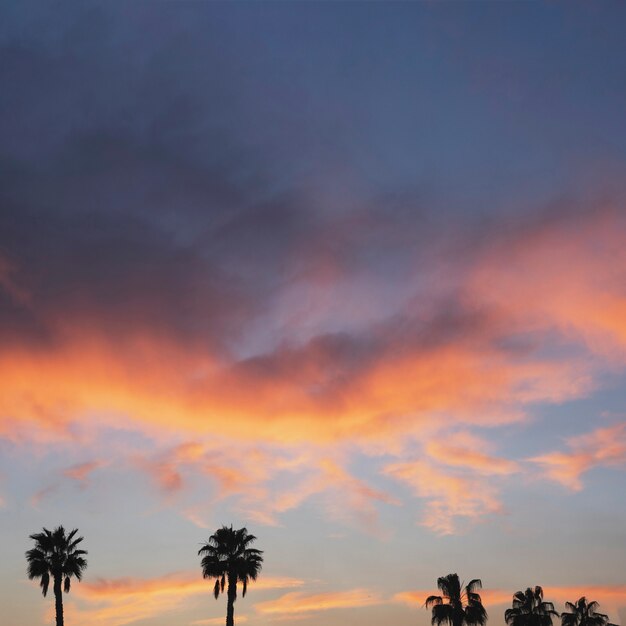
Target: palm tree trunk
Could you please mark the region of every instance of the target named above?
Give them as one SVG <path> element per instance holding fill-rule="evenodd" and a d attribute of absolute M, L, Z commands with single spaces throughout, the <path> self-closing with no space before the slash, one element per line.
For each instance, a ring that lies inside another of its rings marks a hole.
<path fill-rule="evenodd" d="M 236 576 L 230 575 L 228 577 L 227 604 L 227 609 L 226 626 L 234 626 L 234 604 L 236 597 L 236 586 L 237 580 Z"/>
<path fill-rule="evenodd" d="M 55 610 L 56 616 L 56 626 L 64 626 L 63 607 L 62 597 L 61 578 L 60 576 L 55 576 L 54 579 Z"/>

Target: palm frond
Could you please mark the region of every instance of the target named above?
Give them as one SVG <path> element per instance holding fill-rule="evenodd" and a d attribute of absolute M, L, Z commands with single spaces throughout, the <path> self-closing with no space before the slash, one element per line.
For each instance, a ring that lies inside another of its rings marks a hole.
<path fill-rule="evenodd" d="M 563 612 L 561 615 L 561 620 L 562 626 L 578 626 L 578 616 L 574 613 L 569 613 Z"/>
<path fill-rule="evenodd" d="M 452 626 L 453 622 L 453 612 L 452 608 L 450 604 L 437 604 L 432 607 L 432 613 L 431 626 L 439 626 L 442 624 L 447 623 Z"/>
<path fill-rule="evenodd" d="M 87 566 L 87 562 L 84 556 L 88 552 L 75 548 L 83 539 L 83 537 L 74 538 L 79 530 L 74 529 L 67 536 L 63 526 L 58 526 L 52 531 L 44 527 L 40 533 L 34 533 L 29 536 L 35 543 L 35 547 L 29 550 L 25 554 L 27 561 L 27 574 L 30 579 L 39 578 L 43 596 L 47 594 L 51 578 L 63 583 L 64 592 L 69 592 L 71 585 L 71 577 L 75 576 L 80 582 L 83 572 Z"/>
<path fill-rule="evenodd" d="M 513 624 L 515 620 L 521 613 L 519 608 L 515 607 L 515 608 L 506 609 L 504 617 L 505 617 L 505 622 L 508 624 Z"/>
<path fill-rule="evenodd" d="M 488 617 L 487 611 L 481 603 L 473 603 L 465 608 L 465 617 L 464 622 L 469 626 L 483 626 L 487 623 Z"/>
<path fill-rule="evenodd" d="M 473 579 L 467 584 L 466 588 L 467 592 L 474 592 L 476 588 L 477 589 L 482 589 L 482 583 L 481 579 Z"/>
<path fill-rule="evenodd" d="M 216 578 L 214 593 L 223 593 L 228 579 L 228 594 L 236 598 L 238 581 L 243 584 L 243 595 L 247 592 L 248 581 L 256 579 L 262 567 L 263 557 L 263 551 L 248 546 L 257 539 L 254 535 L 249 535 L 246 528 L 235 529 L 231 526 L 224 525 L 215 531 L 198 551 L 198 555 L 202 556 L 201 563 L 203 578 Z"/>
<path fill-rule="evenodd" d="M 596 612 L 596 609 L 600 606 L 598 602 L 597 601 L 593 601 L 587 604 L 587 608 L 588 612 L 592 614 Z"/>

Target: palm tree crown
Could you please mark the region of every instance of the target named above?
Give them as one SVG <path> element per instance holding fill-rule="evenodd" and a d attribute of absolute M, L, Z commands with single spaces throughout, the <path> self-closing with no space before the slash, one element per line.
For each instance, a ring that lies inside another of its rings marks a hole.
<path fill-rule="evenodd" d="M 543 588 L 537 585 L 534 589 L 529 587 L 524 591 L 518 591 L 513 595 L 512 608 L 505 610 L 505 621 L 510 626 L 552 626 L 552 617 L 559 617 L 552 602 L 543 601 Z"/>
<path fill-rule="evenodd" d="M 249 547 L 256 539 L 255 535 L 248 534 L 247 529 L 243 528 L 236 530 L 231 527 L 223 526 L 217 530 L 202 547 L 198 554 L 203 556 L 201 563 L 203 578 L 216 578 L 213 592 L 216 600 L 223 591 L 228 580 L 227 598 L 228 596 L 226 626 L 234 626 L 234 605 L 237 595 L 237 583 L 242 582 L 242 595 L 245 597 L 249 580 L 255 581 L 261 569 L 263 560 L 262 551 Z"/>
<path fill-rule="evenodd" d="M 437 579 L 437 585 L 444 596 L 431 595 L 427 598 L 424 606 L 432 609 L 432 626 L 440 626 L 445 623 L 451 626 L 484 626 L 487 621 L 487 614 L 477 590 L 483 587 L 480 579 L 473 579 L 464 588 L 460 581 L 458 575 L 454 573 Z"/>
<path fill-rule="evenodd" d="M 28 563 L 27 572 L 29 579 L 40 579 L 40 585 L 43 595 L 47 595 L 50 582 L 52 580 L 55 597 L 56 617 L 57 626 L 63 626 L 62 587 L 67 594 L 70 590 L 72 576 L 80 581 L 83 573 L 87 566 L 87 562 L 84 556 L 87 552 L 76 547 L 83 541 L 83 537 L 76 537 L 78 530 L 74 529 L 68 535 L 62 525 L 51 531 L 43 527 L 43 532 L 30 535 L 30 539 L 35 542 L 35 547 L 26 552 L 26 558 Z"/>
<path fill-rule="evenodd" d="M 599 603 L 595 601 L 588 602 L 586 597 L 582 596 L 576 603 L 566 602 L 565 605 L 569 611 L 564 611 L 561 615 L 562 626 L 615 626 L 609 623 L 608 615 L 599 613 L 595 610 L 599 608 Z"/>

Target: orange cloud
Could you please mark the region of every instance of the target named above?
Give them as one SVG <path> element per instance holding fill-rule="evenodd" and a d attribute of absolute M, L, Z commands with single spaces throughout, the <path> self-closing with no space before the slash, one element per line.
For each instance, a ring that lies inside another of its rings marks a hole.
<path fill-rule="evenodd" d="M 605 611 L 610 610 L 615 611 L 626 606 L 626 585 L 601 586 L 593 585 L 578 585 L 574 586 L 543 586 L 545 599 L 561 606 L 567 601 L 574 602 L 580 597 L 585 596 L 590 600 L 598 601 Z M 500 589 L 483 589 L 480 593 L 483 604 L 487 607 L 510 605 L 514 591 L 508 591 Z M 398 593 L 394 595 L 394 601 L 403 603 L 415 608 L 422 608 L 427 597 L 432 594 L 439 595 L 439 592 L 431 590 L 415 590 Z"/>
<path fill-rule="evenodd" d="M 424 608 L 424 603 L 427 597 L 431 595 L 440 595 L 440 591 L 426 590 L 416 590 L 397 593 L 393 597 L 394 601 L 402 603 L 414 608 Z M 512 593 L 502 590 L 482 589 L 480 593 L 482 601 L 486 607 L 510 603 L 512 598 Z"/>
<path fill-rule="evenodd" d="M 190 623 L 190 626 L 223 626 L 224 622 L 224 617 L 216 617 L 207 619 L 195 620 Z M 245 623 L 250 620 L 246 614 L 240 615 L 238 613 L 236 620 L 237 623 Z"/>
<path fill-rule="evenodd" d="M 417 461 L 393 463 L 388 465 L 383 469 L 383 473 L 409 485 L 417 496 L 427 500 L 421 524 L 441 535 L 451 534 L 457 531 L 456 523 L 460 520 L 477 521 L 486 515 L 502 512 L 502 506 L 493 488 L 478 477 L 469 475 L 453 475 L 436 468 L 426 461 L 416 460 Z"/>
<path fill-rule="evenodd" d="M 68 626 L 87 623 L 96 626 L 121 626 L 176 610 L 193 597 L 202 595 L 211 597 L 212 587 L 197 574 L 172 574 L 152 579 L 137 579 L 129 578 L 108 580 L 100 579 L 94 582 L 84 582 L 76 587 L 72 609 L 67 611 Z M 265 576 L 254 583 L 249 590 L 290 588 L 301 586 L 304 582 L 295 578 Z"/>
<path fill-rule="evenodd" d="M 98 422 L 128 425 L 164 436 L 172 430 L 285 443 L 308 441 L 327 443 L 342 440 L 375 440 L 417 432 L 443 415 L 457 424 L 497 425 L 522 418 L 527 403 L 558 402 L 586 395 L 594 386 L 594 373 L 603 361 L 590 363 L 586 351 L 624 363 L 626 352 L 626 298 L 622 289 L 626 272 L 625 219 L 616 212 L 603 211 L 540 222 L 490 240 L 449 282 L 455 283 L 456 314 L 447 313 L 448 305 L 427 315 L 414 301 L 400 312 L 403 321 L 390 320 L 350 335 L 350 320 L 345 320 L 346 333 L 321 335 L 303 343 L 282 345 L 242 362 L 203 347 L 203 342 L 186 344 L 147 324 L 142 331 L 127 331 L 113 346 L 109 334 L 76 312 L 50 320 L 54 342 L 12 346 L 0 355 L 0 431 L 7 437 L 24 434 L 29 424 L 39 431 L 45 425 L 58 436 L 69 433 L 68 424 L 98 414 Z M 578 346 L 580 354 L 550 357 L 532 348 L 534 337 L 555 331 Z M 521 335 L 528 337 L 531 349 L 510 348 L 506 342 Z M 5 267 L 1 271 L 6 289 L 11 272 Z"/>
<path fill-rule="evenodd" d="M 520 472 L 520 467 L 516 462 L 491 455 L 480 451 L 481 450 L 489 449 L 490 445 L 487 441 L 474 435 L 465 432 L 446 435 L 443 441 L 439 437 L 435 436 L 427 441 L 423 447 L 429 457 L 446 466 L 467 469 L 486 476 L 493 475 L 505 476 Z"/>
<path fill-rule="evenodd" d="M 94 582 L 85 582 L 80 585 L 80 595 L 87 599 L 122 598 L 140 595 L 155 595 L 165 593 L 201 593 L 213 590 L 207 586 L 207 581 L 195 573 L 189 574 L 176 573 L 150 579 L 129 578 L 111 579 L 98 579 Z M 275 589 L 302 586 L 303 580 L 288 577 L 264 576 L 253 582 L 251 588 L 259 590 L 264 589 Z"/>
<path fill-rule="evenodd" d="M 163 492 L 170 494 L 180 491 L 185 483 L 184 471 L 190 470 L 195 474 L 200 473 L 210 478 L 217 488 L 216 500 L 240 493 L 250 493 L 254 487 L 268 479 L 273 472 L 281 470 L 280 458 L 254 446 L 223 441 L 219 445 L 202 443 L 194 441 L 181 444 L 167 450 L 151 458 L 138 458 L 138 465 L 150 475 Z"/>
<path fill-rule="evenodd" d="M 546 598 L 562 605 L 567 601 L 574 602 L 584 595 L 590 600 L 594 600 L 599 602 L 604 612 L 609 611 L 615 611 L 626 607 L 626 585 L 607 585 L 603 586 L 595 585 L 557 586 L 551 586 L 549 585 L 544 587 L 544 594 Z"/>
<path fill-rule="evenodd" d="M 86 483 L 89 476 L 93 471 L 103 466 L 103 463 L 99 461 L 91 461 L 74 465 L 63 471 L 64 476 L 68 477 L 81 483 Z"/>
<path fill-rule="evenodd" d="M 58 484 L 53 484 L 42 488 L 32 495 L 30 499 L 30 503 L 33 508 L 38 509 L 41 502 L 51 494 L 58 490 Z"/>
<path fill-rule="evenodd" d="M 376 503 L 399 505 L 399 501 L 387 493 L 372 487 L 362 480 L 355 478 L 334 460 L 325 457 L 320 459 L 310 459 L 306 472 L 308 476 L 287 487 L 277 488 L 263 492 L 263 498 L 246 498 L 244 509 L 247 515 L 259 522 L 274 525 L 278 524 L 277 515 L 299 506 L 306 500 L 314 496 L 320 496 L 323 507 L 331 519 L 350 525 L 354 525 L 368 532 L 376 534 L 385 533 L 379 524 Z"/>
<path fill-rule="evenodd" d="M 254 361 L 237 364 L 219 363 L 208 354 L 195 353 L 159 337 L 128 338 L 123 347 L 114 347 L 100 337 L 73 333 L 51 348 L 15 348 L 0 355 L 0 430 L 6 437 L 23 437 L 46 426 L 50 437 L 74 436 L 69 425 L 79 420 L 82 430 L 105 426 L 131 426 L 163 439 L 174 431 L 289 444 L 300 442 L 330 443 L 339 440 L 378 440 L 418 431 L 444 414 L 457 423 L 495 425 L 521 419 L 523 404 L 539 401 L 557 402 L 587 393 L 591 384 L 583 364 L 573 359 L 556 362 L 513 358 L 492 346 L 488 328 L 469 342 L 462 340 L 431 346 L 410 345 L 400 350 L 384 346 L 361 364 L 345 363 L 339 347 L 319 348 L 314 341 L 289 351 L 280 350 Z M 86 417 L 97 413 L 97 422 Z"/>
<path fill-rule="evenodd" d="M 583 487 L 581 475 L 595 467 L 621 467 L 626 466 L 626 422 L 609 427 L 600 428 L 590 433 L 571 438 L 566 441 L 569 452 L 554 452 L 529 459 L 542 467 L 548 477 L 566 487 L 575 491 L 580 491 Z"/>
<path fill-rule="evenodd" d="M 348 591 L 319 593 L 320 594 L 306 594 L 299 592 L 290 592 L 276 599 L 253 605 L 256 611 L 265 615 L 290 615 L 305 614 L 334 609 L 365 607 L 383 603 L 379 595 L 366 589 L 356 589 Z"/>
<path fill-rule="evenodd" d="M 623 288 L 626 277 L 626 250 L 623 244 L 626 237 L 626 216 L 617 210 L 599 209 L 547 218 L 535 225 L 521 225 L 514 235 L 502 237 L 490 245 L 471 273 L 467 286 L 468 294 L 485 305 L 496 307 L 523 329 L 555 329 L 571 340 L 584 343 L 593 353 L 616 360 L 623 366 L 626 355 L 626 293 Z"/>
<path fill-rule="evenodd" d="M 623 331 L 623 277 L 626 270 L 626 254 L 620 246 L 626 231 L 621 217 L 607 212 L 568 220 L 549 220 L 489 243 L 455 274 L 452 303 L 421 306 L 417 297 L 394 317 L 352 334 L 346 319 L 346 333 L 324 334 L 298 344 L 286 342 L 256 356 L 241 360 L 207 347 L 205 342 L 185 342 L 147 323 L 142 330 L 118 330 L 115 343 L 95 319 L 82 319 L 79 311 L 49 320 L 54 342 L 12 344 L 0 353 L 0 437 L 47 441 L 97 436 L 101 429 L 115 427 L 139 430 L 157 442 L 169 441 L 174 433 L 195 440 L 166 455 L 142 459 L 142 465 L 164 492 L 174 495 L 182 491 L 190 469 L 212 477 L 217 499 L 236 496 L 238 509 L 265 523 L 277 523 L 279 514 L 341 482 L 353 515 L 375 526 L 375 504 L 394 500 L 354 478 L 333 476 L 318 464 L 322 456 L 330 457 L 345 442 L 390 453 L 407 441 L 468 426 L 490 428 L 524 419 L 529 406 L 538 402 L 561 402 L 584 396 L 595 388 L 597 370 L 620 361 L 626 341 Z M 441 532 L 453 532 L 455 518 L 477 519 L 480 515 L 501 510 L 495 489 L 478 477 L 505 476 L 518 471 L 518 465 L 460 440 L 444 446 L 432 439 L 424 449 L 430 460 L 449 467 L 392 465 L 388 472 L 412 486 L 417 495 L 428 499 L 424 524 Z M 329 451 L 309 458 L 309 472 L 295 480 L 300 490 L 286 489 L 276 496 L 266 487 L 279 453 L 262 458 L 256 442 L 285 449 L 314 445 Z M 574 487 L 590 461 L 570 455 L 538 458 L 557 480 Z M 251 459 L 242 463 L 194 441 L 207 437 L 240 442 Z M 537 337 L 543 339 L 556 333 L 559 348 L 565 339 L 573 352 L 538 350 Z M 330 499 L 326 508 L 336 516 L 342 512 Z M 202 524 L 200 512 L 188 508 L 188 515 Z M 454 469 L 470 469 L 471 476 L 455 475 Z M 3 268 L 4 285 L 13 273 Z"/>
<path fill-rule="evenodd" d="M 159 454 L 153 459 L 140 459 L 140 467 L 148 472 L 168 496 L 182 489 L 187 475 L 192 479 L 200 475 L 211 480 L 216 488 L 210 500 L 211 507 L 219 500 L 230 499 L 233 507 L 255 522 L 275 526 L 280 524 L 279 515 L 297 507 L 307 500 L 317 495 L 328 515 L 334 520 L 349 524 L 353 523 L 369 532 L 379 532 L 377 503 L 400 505 L 397 499 L 350 474 L 337 459 L 326 456 L 317 448 L 264 446 L 224 440 L 205 444 L 190 442 L 177 446 Z M 183 514 L 189 521 L 201 527 L 207 526 L 202 514 L 203 506 L 196 504 L 185 509 Z"/>

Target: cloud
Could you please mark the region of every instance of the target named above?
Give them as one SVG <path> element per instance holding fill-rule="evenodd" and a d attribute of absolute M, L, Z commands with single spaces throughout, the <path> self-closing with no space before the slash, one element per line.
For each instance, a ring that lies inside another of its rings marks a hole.
<path fill-rule="evenodd" d="M 529 331 L 554 330 L 567 340 L 580 345 L 593 354 L 623 366 L 626 361 L 626 300 L 623 287 L 626 270 L 626 253 L 622 244 L 626 231 L 626 214 L 616 207 L 601 205 L 589 208 L 552 211 L 515 224 L 517 228 L 500 234 L 484 251 L 472 270 L 466 287 L 470 296 L 491 307 L 495 306 L 515 323 Z"/>
<path fill-rule="evenodd" d="M 495 488 L 477 476 L 452 474 L 437 468 L 428 462 L 420 459 L 408 462 L 391 463 L 384 467 L 383 473 L 410 486 L 416 496 L 427 500 L 421 520 L 422 525 L 441 535 L 453 534 L 458 531 L 457 524 L 460 520 L 475 522 L 489 515 L 504 512 Z"/>
<path fill-rule="evenodd" d="M 43 500 L 49 496 L 54 493 L 59 489 L 59 485 L 55 483 L 55 484 L 48 485 L 40 489 L 31 496 L 30 501 L 31 506 L 36 509 L 39 509 L 39 506 Z"/>
<path fill-rule="evenodd" d="M 24 348 L 6 353 L 0 360 L 0 372 L 3 377 L 2 416 L 20 415 L 23 424 L 44 424 L 60 435 L 84 415 L 97 411 L 110 425 L 128 425 L 128 416 L 137 427 L 148 432 L 174 430 L 197 434 L 215 434 L 286 443 L 302 441 L 331 442 L 335 440 L 389 438 L 434 422 L 443 412 L 453 416 L 456 423 L 495 425 L 519 419 L 524 404 L 540 401 L 558 402 L 585 394 L 590 385 L 575 358 L 559 364 L 512 356 L 490 345 L 487 337 L 420 347 L 418 338 L 428 336 L 428 326 L 410 324 L 398 338 L 388 329 L 379 329 L 379 343 L 368 347 L 363 358 L 358 356 L 372 339 L 327 337 L 287 351 L 280 349 L 271 354 L 223 367 L 209 355 L 146 336 L 127 339 L 123 348 L 115 350 L 101 338 L 85 335 L 58 349 L 33 352 Z M 21 423 L 7 418 L 3 425 L 8 436 Z"/>
<path fill-rule="evenodd" d="M 224 617 L 215 617 L 217 618 L 212 618 L 197 620 L 190 622 L 190 626 L 221 626 L 224 622 Z M 237 614 L 237 623 L 244 623 L 250 620 L 246 614 Z"/>
<path fill-rule="evenodd" d="M 424 450 L 429 457 L 446 466 L 466 469 L 485 476 L 493 475 L 506 476 L 520 472 L 520 465 L 513 461 L 481 452 L 491 447 L 490 443 L 483 438 L 463 432 L 440 436 L 436 434 L 424 444 Z"/>
<path fill-rule="evenodd" d="M 331 520 L 352 526 L 373 534 L 384 535 L 387 531 L 380 526 L 376 503 L 399 505 L 397 498 L 381 490 L 376 489 L 364 481 L 355 477 L 333 459 L 322 458 L 312 462 L 307 468 L 306 477 L 285 488 L 275 488 L 269 492 L 263 500 L 253 504 L 246 512 L 261 522 L 276 522 L 276 515 L 297 507 L 310 498 L 318 496 L 323 509 Z"/>
<path fill-rule="evenodd" d="M 103 467 L 104 463 L 100 461 L 88 461 L 71 466 L 63 471 L 63 475 L 84 485 L 86 484 L 91 473 L 97 469 Z"/>
<path fill-rule="evenodd" d="M 547 477 L 574 491 L 579 491 L 583 489 L 582 475 L 596 467 L 612 467 L 621 468 L 626 467 L 626 423 L 620 423 L 609 427 L 599 428 L 589 433 L 573 437 L 566 440 L 567 452 L 553 452 L 531 458 L 530 461 L 539 465 Z"/>
<path fill-rule="evenodd" d="M 623 367 L 626 352 L 623 241 L 626 228 L 620 209 L 590 208 L 529 209 L 521 219 L 502 213 L 483 221 L 459 211 L 454 224 L 425 207 L 417 193 L 372 190 L 338 171 L 331 186 L 294 175 L 280 146 L 272 159 L 258 149 L 260 124 L 242 125 L 243 112 L 257 113 L 256 86 L 232 83 L 240 64 L 209 37 L 177 37 L 168 23 L 164 33 L 125 37 L 127 25 L 141 23 L 142 11 L 102 13 L 57 16 L 52 35 L 21 43 L 18 27 L 13 42 L 2 41 L 12 79 L 11 106 L 16 118 L 3 131 L 3 209 L 0 222 L 0 436 L 13 440 L 54 444 L 112 428 L 140 431 L 155 444 L 136 461 L 168 498 L 182 498 L 195 473 L 210 477 L 213 488 L 208 504 L 224 500 L 253 520 L 279 525 L 281 514 L 314 497 L 330 516 L 377 531 L 377 506 L 398 501 L 349 472 L 350 459 L 336 460 L 347 447 L 399 456 L 391 472 L 427 501 L 424 523 L 440 532 L 453 532 L 455 520 L 473 520 L 501 510 L 495 480 L 519 472 L 519 464 L 449 435 L 463 429 L 496 429 L 528 418 L 537 403 L 561 403 L 587 396 L 599 386 L 605 369 Z M 261 472 L 303 445 L 319 448 L 280 485 L 282 471 Z M 81 18 L 95 31 L 80 60 L 67 46 Z M 431 437 L 422 467 L 403 465 L 403 448 Z M 184 505 L 185 515 L 196 524 L 205 524 L 202 505 Z M 193 441 L 190 448 L 155 453 L 172 438 Z M 194 442 L 213 438 L 242 445 L 207 448 Z M 38 83 L 51 95 L 45 107 L 33 90 Z M 88 71 L 90 61 L 102 69 L 98 78 Z M 220 42 L 221 28 L 205 24 Z M 161 57 L 165 45 L 172 46 L 166 64 Z"/>
<path fill-rule="evenodd" d="M 620 355 L 606 346 L 620 346 L 621 281 L 626 265 L 618 244 L 624 231 L 623 219 L 611 211 L 522 221 L 510 232 L 496 221 L 484 239 L 467 236 L 454 253 L 445 246 L 428 245 L 431 263 L 415 270 L 405 283 L 388 286 L 362 249 L 363 240 L 345 235 L 359 262 L 337 261 L 339 275 L 313 281 L 322 301 L 332 290 L 356 283 L 377 312 L 366 319 L 331 305 L 316 321 L 270 324 L 293 315 L 294 298 L 280 295 L 309 286 L 309 273 L 286 275 L 270 286 L 257 282 L 250 269 L 226 263 L 229 253 L 203 254 L 205 243 L 190 243 L 155 218 L 132 212 L 127 216 L 102 211 L 91 217 L 70 209 L 48 214 L 32 209 L 33 215 L 7 222 L 6 276 L 19 276 L 31 295 L 16 318 L 29 320 L 30 326 L 4 350 L 0 363 L 2 392 L 0 429 L 8 438 L 46 427 L 58 437 L 70 436 L 74 422 L 88 422 L 91 415 L 149 431 L 165 431 L 173 425 L 192 436 L 211 434 L 286 443 L 313 441 L 326 445 L 341 440 L 394 440 L 429 427 L 444 415 L 453 425 L 472 424 L 488 427 L 522 419 L 534 402 L 559 403 L 589 394 L 597 384 L 597 372 Z M 368 207 L 334 216 L 321 213 L 304 218 L 301 209 L 274 208 L 295 221 L 282 246 L 278 244 L 263 271 L 297 255 L 308 234 L 315 242 L 321 233 L 363 228 L 371 244 L 382 216 Z M 205 226 L 209 242 L 219 231 L 251 227 L 267 207 L 243 209 L 215 231 Z M 299 262 L 313 264 L 320 243 L 314 243 Z M 69 232 L 70 241 L 48 242 L 49 231 Z M 171 490 L 177 490 L 177 479 L 162 468 Z M 261 248 L 271 241 L 272 233 L 261 231 Z M 392 306 L 380 307 L 380 292 Z M 452 236 L 444 231 L 439 236 L 445 243 Z"/>
<path fill-rule="evenodd" d="M 607 585 L 603 586 L 595 585 L 551 586 L 542 585 L 545 599 L 555 603 L 557 609 L 567 601 L 574 602 L 583 596 L 600 603 L 602 612 L 610 611 L 616 612 L 621 608 L 626 607 L 626 585 Z M 495 606 L 510 605 L 512 601 L 513 591 L 486 588 L 481 590 L 480 594 L 484 605 L 489 608 Z M 423 608 L 425 599 L 432 594 L 439 595 L 439 592 L 431 590 L 415 590 L 398 593 L 394 595 L 394 600 L 408 605 L 415 608 Z"/>
<path fill-rule="evenodd" d="M 417 608 L 424 609 L 424 603 L 427 597 L 431 595 L 441 595 L 439 590 L 420 590 L 408 591 L 397 593 L 393 596 L 393 601 L 405 604 L 413 608 Z M 482 589 L 480 593 L 483 605 L 487 607 L 505 604 L 510 604 L 512 597 L 512 592 L 501 590 Z"/>
<path fill-rule="evenodd" d="M 438 429 L 434 429 L 423 440 L 420 459 L 402 460 L 384 465 L 381 471 L 385 475 L 407 484 L 416 496 L 425 500 L 424 510 L 421 517 L 421 524 L 441 535 L 457 533 L 462 522 L 474 523 L 504 511 L 499 496 L 498 480 L 522 472 L 523 468 L 517 462 L 488 454 L 494 447 L 490 441 L 464 430 L 455 432 L 450 430 L 450 425 L 443 425 Z"/>
<path fill-rule="evenodd" d="M 310 446 L 273 446 L 226 440 L 218 442 L 214 440 L 209 443 L 187 442 L 167 449 L 150 458 L 140 458 L 137 465 L 148 473 L 167 497 L 180 493 L 188 483 L 209 479 L 215 488 L 205 506 L 196 504 L 183 508 L 183 515 L 194 524 L 203 528 L 207 526 L 202 514 L 203 509 L 214 507 L 216 503 L 225 500 L 248 519 L 262 524 L 275 526 L 280 525 L 280 515 L 298 507 L 311 498 L 316 498 L 330 519 L 373 533 L 382 533 L 378 518 L 377 504 L 400 505 L 399 501 L 389 494 L 352 475 L 344 466 L 346 459 L 326 457 L 325 452 Z"/>
<path fill-rule="evenodd" d="M 183 436 L 193 443 L 163 454 L 144 455 L 138 462 L 171 498 L 182 493 L 190 474 L 199 472 L 213 479 L 215 499 L 233 499 L 236 508 L 257 521 L 277 525 L 280 513 L 300 505 L 306 498 L 317 497 L 331 515 L 346 515 L 365 527 L 376 528 L 376 502 L 395 503 L 394 499 L 353 477 L 334 475 L 321 461 L 349 442 L 362 451 L 374 446 L 382 452 L 399 454 L 406 441 L 424 441 L 428 461 L 413 467 L 402 463 L 390 464 L 387 473 L 408 483 L 427 503 L 423 524 L 441 533 L 455 532 L 454 520 L 475 520 L 502 510 L 493 478 L 510 476 L 520 469 L 516 462 L 501 458 L 457 433 L 474 428 L 492 429 L 525 419 L 535 403 L 559 403 L 588 395 L 597 385 L 597 373 L 617 358 L 556 319 L 564 310 L 547 305 L 538 289 L 552 280 L 520 282 L 527 299 L 514 307 L 504 297 L 506 286 L 515 284 L 515 267 L 531 274 L 538 271 L 522 242 L 536 248 L 543 259 L 561 240 L 600 273 L 604 254 L 591 248 L 567 220 L 546 221 L 512 236 L 506 251 L 515 261 L 505 265 L 497 256 L 505 253 L 494 243 L 472 254 L 466 268 L 454 279 L 451 292 L 421 305 L 417 299 L 406 301 L 399 311 L 359 329 L 359 323 L 340 332 L 325 332 L 302 341 L 282 341 L 248 357 L 243 349 L 249 339 L 236 329 L 227 343 L 212 340 L 214 329 L 172 325 L 143 319 L 142 298 L 138 299 L 143 324 L 123 323 L 118 327 L 112 318 L 100 317 L 100 294 L 91 294 L 87 282 L 76 306 L 66 301 L 68 319 L 52 310 L 60 305 L 55 298 L 40 308 L 28 303 L 50 333 L 47 340 L 13 344 L 0 354 L 0 432 L 9 439 L 37 437 L 53 442 L 108 428 L 136 429 L 158 442 Z M 280 494 L 267 483 L 278 479 L 277 459 L 287 460 L 302 444 L 319 448 L 292 476 L 298 489 L 285 487 Z M 621 223 L 603 215 L 589 226 L 597 244 L 606 238 L 609 246 Z M 572 460 L 554 456 L 543 460 L 573 486 L 582 468 L 567 476 Z M 593 296 L 590 273 L 579 272 L 571 290 Z M 333 481 L 342 483 L 349 507 L 341 508 L 331 494 Z M 183 266 L 200 264 L 192 273 L 201 277 L 205 261 L 187 251 Z M 209 449 L 197 443 L 211 436 L 222 442 L 237 441 L 236 451 L 224 443 Z M 600 284 L 616 295 L 615 267 Z M 185 506 L 189 518 L 203 524 L 201 509 Z M 128 264 L 141 263 L 131 252 L 129 243 Z M 28 289 L 36 300 L 42 283 Z M 171 298 L 166 291 L 154 291 L 156 298 Z M 256 321 L 264 316 L 247 309 Z M 124 340 L 113 345 L 109 335 Z M 159 304 L 147 297 L 148 308 Z M 269 474 L 258 471 L 266 467 L 274 467 Z M 120 311 L 120 323 L 128 312 Z"/>
<path fill-rule="evenodd" d="M 377 593 L 364 589 L 354 589 L 354 590 L 313 594 L 306 594 L 299 592 L 291 592 L 276 599 L 255 604 L 254 607 L 257 612 L 264 615 L 291 615 L 306 614 L 335 609 L 367 607 L 385 602 Z"/>
<path fill-rule="evenodd" d="M 67 611 L 68 625 L 84 623 L 97 625 L 121 626 L 177 610 L 195 596 L 211 596 L 212 587 L 198 575 L 179 573 L 149 579 L 126 578 L 118 579 L 99 579 L 94 582 L 85 581 L 77 585 L 73 595 L 76 599 L 71 609 Z M 303 581 L 295 578 L 264 576 L 250 586 L 250 591 L 265 589 L 276 589 L 302 586 Z"/>

